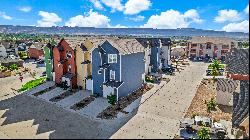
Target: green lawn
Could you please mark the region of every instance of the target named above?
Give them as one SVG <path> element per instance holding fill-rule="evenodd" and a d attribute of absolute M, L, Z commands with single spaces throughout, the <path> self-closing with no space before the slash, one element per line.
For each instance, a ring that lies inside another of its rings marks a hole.
<path fill-rule="evenodd" d="M 42 84 L 42 82 L 43 84 L 46 79 L 46 77 L 41 77 L 41 78 L 33 80 L 32 80 L 28 82 L 23 85 L 22 86 L 19 90 L 18 88 L 18 92 L 20 92 L 32 89 L 33 88 Z"/>

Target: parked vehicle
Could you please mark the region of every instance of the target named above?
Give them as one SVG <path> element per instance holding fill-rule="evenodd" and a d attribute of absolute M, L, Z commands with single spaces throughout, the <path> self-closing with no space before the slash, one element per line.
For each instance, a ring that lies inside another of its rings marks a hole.
<path fill-rule="evenodd" d="M 175 70 L 173 66 L 171 64 L 170 66 L 166 68 L 162 68 L 162 71 L 165 73 L 173 73 Z"/>
<path fill-rule="evenodd" d="M 213 123 L 212 122 L 211 118 L 198 116 L 195 116 L 194 119 L 188 118 L 184 118 L 180 120 L 180 128 L 184 128 L 188 134 L 191 134 L 196 132 L 200 130 L 204 126 L 210 129 L 210 133 L 215 135 L 218 137 L 216 138 L 224 139 L 227 134 L 226 129 L 226 127 L 222 125 L 223 124 L 217 122 Z"/>
<path fill-rule="evenodd" d="M 14 59 L 18 58 L 14 55 L 9 55 L 9 58 Z"/>

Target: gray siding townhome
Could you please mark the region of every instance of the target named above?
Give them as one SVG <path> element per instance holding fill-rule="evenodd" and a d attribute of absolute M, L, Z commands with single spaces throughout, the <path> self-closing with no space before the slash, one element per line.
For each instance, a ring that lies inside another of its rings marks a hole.
<path fill-rule="evenodd" d="M 137 40 L 133 39 L 124 39 L 108 38 L 108 39 L 99 45 L 99 46 L 92 49 L 91 57 L 92 59 L 92 67 L 93 89 L 93 93 L 98 94 L 104 97 L 107 97 L 107 95 L 113 94 L 117 96 L 117 99 L 126 96 L 134 91 L 138 89 L 143 85 L 145 74 L 145 64 L 144 57 L 145 55 L 144 48 Z"/>
<path fill-rule="evenodd" d="M 150 64 L 146 67 L 150 68 L 149 73 L 151 72 L 156 73 L 163 68 L 165 68 L 169 67 L 170 64 L 171 66 L 170 55 L 170 46 L 171 42 L 170 38 L 136 38 L 142 45 L 143 46 L 147 49 L 149 48 L 149 54 L 150 58 L 149 59 L 145 59 L 147 64 L 148 61 L 149 63 Z"/>

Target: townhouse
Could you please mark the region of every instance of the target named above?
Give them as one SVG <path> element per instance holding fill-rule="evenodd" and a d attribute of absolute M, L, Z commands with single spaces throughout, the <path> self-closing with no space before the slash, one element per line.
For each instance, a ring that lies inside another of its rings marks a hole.
<path fill-rule="evenodd" d="M 235 80 L 239 81 L 240 89 L 239 93 L 234 93 L 233 96 L 233 108 L 232 121 L 232 125 L 235 131 L 236 135 L 241 134 L 239 133 L 240 131 L 242 135 L 243 133 L 243 138 L 248 138 L 249 136 L 249 49 L 238 49 L 234 48 L 227 56 L 226 58 L 226 62 L 227 66 L 226 67 L 227 77 L 233 80 Z"/>
<path fill-rule="evenodd" d="M 28 54 L 30 58 L 39 59 L 44 59 L 44 47 L 45 45 L 41 43 L 37 42 L 34 43 L 30 46 L 28 50 Z"/>
<path fill-rule="evenodd" d="M 59 85 L 63 82 L 66 81 L 68 86 L 70 86 L 70 88 L 77 88 L 76 68 L 75 58 L 75 54 L 74 50 L 70 45 L 65 39 L 61 39 L 61 40 L 58 44 L 58 45 L 53 48 L 53 64 L 55 75 L 55 82 L 58 86 Z"/>
<path fill-rule="evenodd" d="M 231 48 L 236 48 L 238 43 L 234 40 L 229 38 L 216 37 L 198 36 L 194 36 L 196 37 L 192 37 L 192 39 L 188 40 L 187 45 L 186 51 L 187 55 L 190 59 L 199 58 L 203 58 L 210 59 L 208 58 L 220 59 L 224 61 L 227 53 L 228 53 L 233 49 Z"/>
<path fill-rule="evenodd" d="M 93 94 L 97 94 L 104 97 L 108 95 L 113 94 L 117 96 L 117 99 L 126 96 L 141 87 L 145 81 L 145 75 L 153 72 L 157 72 L 162 68 L 168 67 L 171 64 L 170 59 L 170 38 L 152 38 L 148 39 L 140 38 L 129 38 L 107 37 L 98 37 L 76 38 L 63 38 L 56 46 L 47 45 L 44 49 L 45 50 L 45 54 L 46 72 L 50 79 L 54 79 L 56 84 L 60 85 L 65 80 L 71 88 L 78 88 L 82 90 L 90 90 Z M 54 73 L 52 77 L 50 72 Z"/>
<path fill-rule="evenodd" d="M 111 94 L 116 95 L 117 99 L 126 96 L 134 91 L 138 89 L 143 85 L 145 74 L 144 47 L 135 39 L 109 39 L 101 41 L 101 44 L 96 47 L 92 48 L 91 54 L 92 70 L 93 90 L 92 92 L 100 95 L 104 97 Z"/>
<path fill-rule="evenodd" d="M 92 77 L 92 69 L 91 52 L 92 48 L 96 47 L 100 44 L 103 39 L 99 38 L 87 38 L 81 42 L 76 48 L 76 55 L 77 73 L 77 84 L 80 89 L 91 90 L 93 89 L 92 82 L 93 84 Z"/>
<path fill-rule="evenodd" d="M 148 68 L 148 70 L 146 70 L 146 73 L 152 73 L 150 72 L 156 73 L 163 68 L 168 68 L 170 64 L 171 66 L 170 52 L 171 48 L 170 50 L 171 41 L 170 38 L 136 38 L 137 41 L 140 42 L 143 47 L 146 48 L 146 58 L 145 57 L 146 63 L 146 68 Z M 148 59 L 147 57 L 148 55 L 149 57 Z"/>

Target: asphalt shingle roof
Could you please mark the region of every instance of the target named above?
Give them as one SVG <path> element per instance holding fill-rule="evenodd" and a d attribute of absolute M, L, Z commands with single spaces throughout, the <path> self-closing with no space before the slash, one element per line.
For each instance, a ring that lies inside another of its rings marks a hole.
<path fill-rule="evenodd" d="M 249 75 L 249 49 L 238 49 L 234 48 L 232 52 L 227 55 L 226 60 L 226 65 L 227 63 L 226 70 L 227 70 L 229 74 L 238 74 Z"/>
<path fill-rule="evenodd" d="M 217 85 L 216 89 L 217 91 L 221 91 L 226 92 L 226 91 L 230 93 L 233 93 L 237 87 L 238 85 L 238 81 L 233 80 L 229 79 L 222 78 L 218 78 L 217 81 Z"/>
<path fill-rule="evenodd" d="M 133 38 L 134 39 L 107 39 L 108 42 L 114 47 L 118 50 L 121 55 L 136 53 L 140 52 L 144 52 L 144 48 L 137 40 Z"/>

